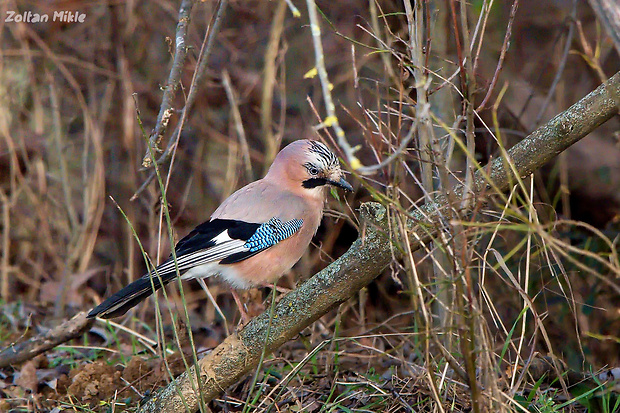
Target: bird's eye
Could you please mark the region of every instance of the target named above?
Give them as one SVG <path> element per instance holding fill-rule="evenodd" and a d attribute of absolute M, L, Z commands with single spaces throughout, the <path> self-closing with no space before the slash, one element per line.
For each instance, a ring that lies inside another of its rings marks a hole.
<path fill-rule="evenodd" d="M 312 166 L 308 168 L 308 172 L 312 175 L 318 175 L 319 173 L 319 169 L 315 167 Z"/>

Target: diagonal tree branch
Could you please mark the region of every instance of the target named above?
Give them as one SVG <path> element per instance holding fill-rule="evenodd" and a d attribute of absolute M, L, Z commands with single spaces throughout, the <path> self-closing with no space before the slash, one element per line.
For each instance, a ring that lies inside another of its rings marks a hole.
<path fill-rule="evenodd" d="M 55 327 L 44 333 L 38 335 L 23 342 L 9 345 L 0 352 L 0 368 L 18 364 L 31 359 L 42 353 L 54 348 L 63 343 L 80 336 L 91 328 L 95 320 L 86 318 L 88 312 L 80 312 L 72 318 Z"/>
<path fill-rule="evenodd" d="M 366 225 L 360 236 L 343 256 L 280 300 L 273 311 L 271 326 L 268 311 L 254 319 L 241 331 L 230 336 L 199 362 L 202 395 L 196 394 L 190 382 L 197 380 L 194 368 L 182 375 L 142 406 L 141 413 L 186 411 L 186 406 L 194 412 L 199 406 L 199 397 L 208 402 L 257 366 L 263 349 L 269 354 L 329 311 L 348 299 L 378 276 L 394 257 L 395 251 L 388 236 L 389 215 L 384 207 L 376 203 L 366 203 L 361 206 L 361 216 Z M 512 148 L 506 153 L 519 177 L 526 177 L 563 151 L 618 113 L 620 98 L 620 72 L 564 112 L 558 115 Z M 408 224 L 416 241 L 411 250 L 418 249 L 421 240 L 429 239 L 434 229 L 433 221 L 446 206 L 440 199 L 437 203 L 426 204 L 423 211 L 413 213 Z M 481 171 L 476 172 L 475 181 L 478 191 L 494 188 L 505 191 L 516 179 L 505 158 L 497 158 L 489 166 L 490 183 Z"/>

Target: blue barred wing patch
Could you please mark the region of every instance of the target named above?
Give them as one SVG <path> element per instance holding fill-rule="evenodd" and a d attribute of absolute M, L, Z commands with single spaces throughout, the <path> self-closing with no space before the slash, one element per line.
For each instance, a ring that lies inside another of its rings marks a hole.
<path fill-rule="evenodd" d="M 303 223 L 303 219 L 294 219 L 287 222 L 282 222 L 279 218 L 274 217 L 267 222 L 261 225 L 252 236 L 248 239 L 244 245 L 250 252 L 256 252 L 270 247 L 288 238 L 296 233 L 301 227 Z"/>

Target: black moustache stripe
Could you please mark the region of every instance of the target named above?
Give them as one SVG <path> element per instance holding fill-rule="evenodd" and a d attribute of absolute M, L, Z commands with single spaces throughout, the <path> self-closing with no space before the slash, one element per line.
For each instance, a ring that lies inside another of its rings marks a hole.
<path fill-rule="evenodd" d="M 313 188 L 321 186 L 326 185 L 328 181 L 324 178 L 312 178 L 305 180 L 301 183 L 304 188 Z"/>

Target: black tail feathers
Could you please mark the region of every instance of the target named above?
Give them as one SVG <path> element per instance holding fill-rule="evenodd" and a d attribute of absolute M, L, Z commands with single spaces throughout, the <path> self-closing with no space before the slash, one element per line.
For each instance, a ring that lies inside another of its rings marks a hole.
<path fill-rule="evenodd" d="M 152 276 L 152 283 L 150 276 L 144 276 L 123 288 L 104 301 L 89 312 L 87 318 L 91 318 L 100 317 L 105 319 L 114 318 L 122 315 L 159 289 L 167 284 L 176 277 L 176 273 L 162 275 L 161 277 Z"/>

